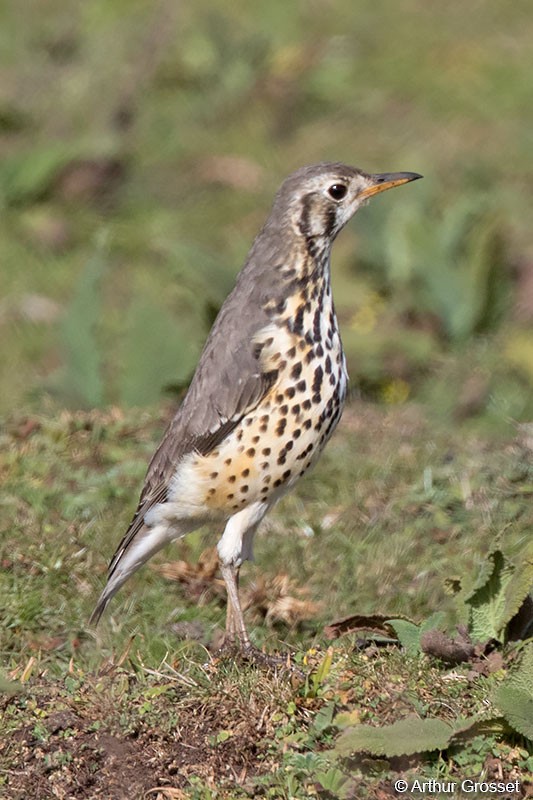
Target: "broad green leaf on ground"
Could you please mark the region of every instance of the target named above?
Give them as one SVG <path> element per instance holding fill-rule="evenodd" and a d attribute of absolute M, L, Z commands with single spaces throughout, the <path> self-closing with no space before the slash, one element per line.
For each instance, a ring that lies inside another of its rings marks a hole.
<path fill-rule="evenodd" d="M 533 539 L 527 543 L 524 552 L 520 552 L 520 561 L 516 565 L 513 579 L 509 584 L 505 596 L 505 606 L 503 610 L 503 617 L 506 625 L 518 612 L 528 594 L 533 590 Z"/>
<path fill-rule="evenodd" d="M 517 688 L 506 684 L 500 687 L 495 696 L 495 702 L 510 726 L 514 728 L 517 732 L 533 741 L 533 696 Z"/>
<path fill-rule="evenodd" d="M 466 603 L 469 609 L 469 627 L 471 636 L 474 641 L 484 642 L 491 638 L 502 642 L 505 637 L 505 628 L 510 619 L 506 615 L 508 606 L 515 608 L 515 602 L 509 603 L 508 598 L 513 597 L 516 601 L 514 588 L 511 584 L 515 574 L 515 567 L 502 551 L 498 549 L 488 555 L 488 563 L 492 565 L 492 569 L 480 579 L 474 589 L 466 599 Z M 522 596 L 515 610 L 517 609 L 529 590 L 527 590 Z"/>
<path fill-rule="evenodd" d="M 397 634 L 401 645 L 409 655 L 414 655 L 418 654 L 422 651 L 421 644 L 421 636 L 428 631 L 439 627 L 443 624 L 444 618 L 443 614 L 437 612 L 431 616 L 421 624 L 416 624 L 409 620 L 398 618 L 387 620 Z"/>
<path fill-rule="evenodd" d="M 494 699 L 495 703 L 502 713 L 509 724 L 522 735 L 533 740 L 533 642 L 525 646 L 518 665 L 496 691 Z"/>
<path fill-rule="evenodd" d="M 332 753 L 338 756 L 347 756 L 357 752 L 367 752 L 377 756 L 393 757 L 446 749 L 457 734 L 465 732 L 479 721 L 478 717 L 457 720 L 454 726 L 439 719 L 421 719 L 417 717 L 410 717 L 380 728 L 367 725 L 359 725 L 344 731 L 339 738 Z"/>
<path fill-rule="evenodd" d="M 409 655 L 417 655 L 420 651 L 420 626 L 411 621 L 399 619 L 391 619 L 389 621 L 397 636 L 401 645 Z"/>

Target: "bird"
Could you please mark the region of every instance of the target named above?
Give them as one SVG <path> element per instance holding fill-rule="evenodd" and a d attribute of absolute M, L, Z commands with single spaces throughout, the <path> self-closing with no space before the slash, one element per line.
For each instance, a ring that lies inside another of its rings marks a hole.
<path fill-rule="evenodd" d="M 109 602 L 127 579 L 167 544 L 204 525 L 219 525 L 222 533 L 217 545 L 219 565 L 227 593 L 225 644 L 245 654 L 260 653 L 250 641 L 238 595 L 239 570 L 244 561 L 253 559 L 253 537 L 262 519 L 314 464 L 339 422 L 346 399 L 348 375 L 331 289 L 330 258 L 333 240 L 360 207 L 372 196 L 423 177 L 411 172 L 371 174 L 340 162 L 324 162 L 300 168 L 286 178 L 275 196 L 271 213 L 254 241 L 234 287 L 223 304 L 209 334 L 187 392 L 149 464 L 136 512 L 110 563 L 107 581 L 89 622 L 96 625 Z"/>

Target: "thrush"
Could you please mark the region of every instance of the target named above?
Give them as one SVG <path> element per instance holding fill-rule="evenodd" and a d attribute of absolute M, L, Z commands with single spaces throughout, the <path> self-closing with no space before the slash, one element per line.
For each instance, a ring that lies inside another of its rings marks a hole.
<path fill-rule="evenodd" d="M 334 306 L 330 280 L 330 256 L 333 240 L 353 215 L 372 195 L 423 177 L 413 172 L 371 174 L 341 163 L 323 163 L 298 169 L 285 180 L 275 197 L 272 212 L 254 242 L 245 263 L 210 332 L 188 391 L 150 463 L 135 515 L 110 564 L 107 582 L 90 621 L 97 622 L 109 601 L 131 575 L 166 544 L 206 524 L 225 526 L 217 547 L 221 572 L 227 589 L 226 641 L 238 644 L 245 652 L 252 650 L 238 596 L 238 575 L 241 564 L 252 557 L 253 536 L 265 515 L 313 465 L 339 422 L 345 401 L 348 375 Z"/>

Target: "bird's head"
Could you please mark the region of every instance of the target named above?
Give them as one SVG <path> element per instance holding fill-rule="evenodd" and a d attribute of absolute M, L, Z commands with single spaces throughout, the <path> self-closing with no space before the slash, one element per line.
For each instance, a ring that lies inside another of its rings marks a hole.
<path fill-rule="evenodd" d="M 322 163 L 317 165 L 301 168 L 288 177 L 282 185 L 276 197 L 274 211 L 290 220 L 293 230 L 307 239 L 318 238 L 333 239 L 361 206 L 373 195 L 402 184 L 421 178 L 420 174 L 407 172 L 376 174 L 369 174 L 357 168 L 338 163 Z"/>

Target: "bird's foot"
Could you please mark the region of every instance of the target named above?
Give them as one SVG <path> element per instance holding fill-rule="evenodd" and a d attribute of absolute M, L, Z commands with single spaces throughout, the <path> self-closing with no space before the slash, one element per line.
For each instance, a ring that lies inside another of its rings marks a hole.
<path fill-rule="evenodd" d="M 267 669 L 290 673 L 299 677 L 304 677 L 304 673 L 293 661 L 290 654 L 280 655 L 269 654 L 265 653 L 249 641 L 243 642 L 230 638 L 226 638 L 219 649 L 219 654 L 223 657 L 229 657 L 242 660 L 244 662 L 253 664 L 263 669 Z"/>
<path fill-rule="evenodd" d="M 304 675 L 300 668 L 295 664 L 289 653 L 281 655 L 277 654 L 268 654 L 264 652 L 250 643 L 241 647 L 240 654 L 243 660 L 255 664 L 260 667 L 295 674 Z"/>

